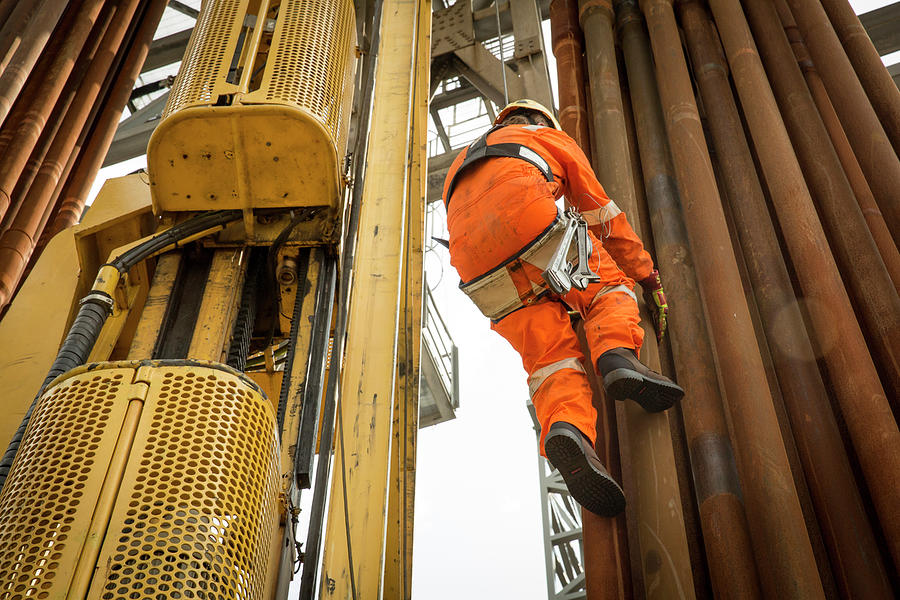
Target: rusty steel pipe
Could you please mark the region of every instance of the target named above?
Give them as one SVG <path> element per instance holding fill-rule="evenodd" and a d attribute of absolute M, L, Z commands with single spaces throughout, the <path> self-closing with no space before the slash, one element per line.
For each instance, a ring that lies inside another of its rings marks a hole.
<path fill-rule="evenodd" d="M 646 17 L 657 69 L 659 90 L 684 208 L 687 231 L 694 254 L 696 270 L 715 346 L 735 442 L 735 450 L 751 537 L 763 591 L 766 597 L 822 598 L 823 592 L 781 434 L 757 341 L 719 195 L 676 24 L 671 0 L 641 0 L 640 4 Z"/>
<path fill-rule="evenodd" d="M 24 0 L 15 4 L 7 15 L 0 14 L 0 48 L 0 73 L 1 75 L 23 41 L 24 33 L 28 23 L 39 9 L 45 0 Z"/>
<path fill-rule="evenodd" d="M 41 133 L 40 137 L 18 179 L 10 201 L 10 206 L 0 225 L 0 234 L 8 229 L 18 213 L 27 194 L 61 128 L 72 115 L 71 106 L 76 97 L 101 45 L 103 36 L 115 13 L 115 8 L 106 4 L 88 40 L 80 54 L 60 96 Z M 33 210 L 34 206 L 29 206 L 29 210 Z"/>
<path fill-rule="evenodd" d="M 41 231 L 40 227 L 46 214 L 51 210 L 55 192 L 62 178 L 81 132 L 85 126 L 97 101 L 106 76 L 133 19 L 140 0 L 126 0 L 117 7 L 114 16 L 107 10 L 110 21 L 99 21 L 95 37 L 86 46 L 86 50 L 97 50 L 96 54 L 88 51 L 88 56 L 82 56 L 82 62 L 88 64 L 77 89 L 73 89 L 70 107 L 39 171 L 10 227 L 0 235 L 0 311 L 9 302 L 23 274 Z"/>
<path fill-rule="evenodd" d="M 40 82 L 32 102 L 28 107 L 22 120 L 14 130 L 14 136 L 0 157 L 0 219 L 7 212 L 15 184 L 39 138 L 41 132 L 74 67 L 74 63 L 87 39 L 100 13 L 104 0 L 84 0 L 75 18 L 72 27 L 67 33 L 60 49 L 52 61 L 47 78 Z"/>
<path fill-rule="evenodd" d="M 607 194 L 628 214 L 636 214 L 633 209 L 636 205 L 623 111 L 617 68 L 613 27 L 614 15 L 611 0 L 578 0 L 579 20 L 585 35 L 585 51 L 587 63 L 593 130 L 593 166 L 598 178 Z"/>
<path fill-rule="evenodd" d="M 848 179 L 866 222 L 896 289 L 900 292 L 900 253 L 889 231 L 844 130 L 817 70 L 812 60 L 785 0 L 775 0 L 774 4 L 799 66 Z"/>
<path fill-rule="evenodd" d="M 697 3 L 682 5 L 681 17 L 700 93 L 703 98 L 711 134 L 716 148 L 729 203 L 739 236 L 763 324 L 813 500 L 837 581 L 841 590 L 852 592 L 846 597 L 869 598 L 891 597 L 872 530 L 864 511 L 813 351 L 771 221 L 737 108 L 733 99 L 724 56 L 708 16 Z"/>
<path fill-rule="evenodd" d="M 87 196 L 112 142 L 123 110 L 130 97 L 131 91 L 145 61 L 157 27 L 167 4 L 167 0 L 152 0 L 144 10 L 139 27 L 113 86 L 105 102 L 105 106 L 96 123 L 89 141 L 67 185 L 65 197 L 61 200 L 57 214 L 51 224 L 50 236 L 78 222 L 82 214 Z"/>
<path fill-rule="evenodd" d="M 825 12 L 818 0 L 786 0 L 841 121 L 845 124 L 845 131 L 896 244 L 900 245 L 900 203 L 898 199 L 897 187 L 900 180 L 900 161 Z"/>
<path fill-rule="evenodd" d="M 665 123 L 658 95 L 648 37 L 643 18 L 634 0 L 619 3 L 616 10 L 626 64 L 642 167 L 658 264 L 671 297 L 669 336 L 675 355 L 676 374 L 686 393 L 681 405 L 700 515 L 713 592 L 720 598 L 732 593 L 745 598 L 760 598 L 761 594 L 731 446 L 714 366 L 715 362 L 708 334 L 685 226 L 681 216 L 681 205 L 665 131 Z"/>
<path fill-rule="evenodd" d="M 769 2 L 747 2 L 743 3 L 768 74 L 774 94 L 811 194 L 815 201 L 833 253 L 863 326 L 872 356 L 886 381 L 885 387 L 889 398 L 900 398 L 900 298 L 872 237 L 795 59 L 774 6 Z"/>
<path fill-rule="evenodd" d="M 625 512 L 613 518 L 604 518 L 582 508 L 583 554 L 590 559 L 584 563 L 586 600 L 620 600 L 634 597 L 632 588 Z M 622 481 L 621 459 L 614 403 L 605 397 L 602 384 L 594 368 L 596 357 L 592 357 L 584 333 L 584 323 L 579 321 L 576 330 L 580 345 L 587 358 L 585 368 L 597 411 L 597 438 L 595 444 L 596 453 L 614 479 Z"/>
<path fill-rule="evenodd" d="M 813 205 L 754 44 L 747 24 L 737 0 L 711 0 L 711 6 L 740 98 L 741 104 L 754 141 L 788 250 L 794 262 L 798 281 L 803 292 L 815 335 L 831 369 L 839 401 L 895 563 L 900 564 L 900 454 L 896 450 L 900 445 L 900 434 L 859 326 Z"/>
<path fill-rule="evenodd" d="M 66 39 L 66 33 L 71 27 L 77 14 L 76 10 L 69 10 L 63 16 L 57 28 L 58 35 L 52 37 L 31 72 L 25 84 L 4 123 L 0 124 L 0 157 L 4 152 L 16 135 L 16 131 L 40 90 L 42 83 L 51 76 L 51 69 L 55 58 L 60 51 Z"/>
<path fill-rule="evenodd" d="M 868 34 L 851 6 L 847 0 L 820 0 L 825 11 L 881 123 L 896 152 L 900 155 L 900 91 L 882 61 Z"/>
<path fill-rule="evenodd" d="M 621 99 L 618 106 L 620 128 L 613 137 L 607 130 L 611 120 L 606 118 L 604 101 L 619 95 L 612 25 L 612 8 L 609 1 L 605 2 L 605 14 L 598 14 L 593 4 L 586 6 L 582 0 L 578 2 L 580 23 L 585 37 L 585 57 L 587 61 L 593 131 L 591 152 L 594 169 L 607 194 L 619 201 L 620 193 L 633 206 L 634 194 L 628 160 L 628 151 L 624 124 L 621 120 Z M 614 519 L 603 519 L 583 511 L 585 554 L 593 559 L 585 567 L 587 599 L 592 600 L 608 600 L 633 597 L 634 592 L 631 574 L 625 513 Z M 620 464 L 619 442 L 615 409 L 600 391 L 603 387 L 593 382 L 594 397 L 601 399 L 598 414 L 598 430 L 605 433 L 602 460 L 608 460 L 617 471 L 610 471 L 619 481 L 623 480 Z M 609 162 L 602 160 L 610 150 L 606 148 L 600 154 L 595 141 L 610 136 L 610 144 L 616 144 L 618 169 L 609 169 Z M 606 19 L 605 28 L 595 31 L 596 19 Z M 598 51 L 598 45 L 613 50 L 601 55 Z"/>
<path fill-rule="evenodd" d="M 13 10 L 18 4 L 22 0 L 0 0 L 0 23 L 5 23 L 9 17 Z"/>
<path fill-rule="evenodd" d="M 650 415 L 629 404 L 617 411 L 621 439 L 630 445 L 621 453 L 636 470 L 632 480 L 641 493 L 631 500 L 628 511 L 634 525 L 630 532 L 639 546 L 630 545 L 637 568 L 632 569 L 632 587 L 639 594 L 646 577 L 648 586 L 655 577 L 653 590 L 661 597 L 670 597 L 680 592 L 690 598 L 694 594 L 684 522 L 680 510 L 662 510 L 665 505 L 682 500 L 676 486 L 675 463 L 666 415 Z M 579 5 L 579 18 L 585 35 L 587 62 L 595 136 L 593 151 L 595 170 L 604 189 L 629 218 L 629 222 L 639 237 L 649 237 L 649 231 L 642 226 L 639 205 L 640 180 L 635 181 L 628 135 L 627 118 L 620 85 L 615 41 L 613 8 L 611 0 L 583 0 Z M 649 367 L 659 371 L 659 355 L 654 331 L 642 298 L 637 301 L 643 312 L 644 341 L 640 356 Z M 657 570 L 647 568 L 662 547 L 671 554 L 671 559 Z"/>
<path fill-rule="evenodd" d="M 3 124 L 13 104 L 21 91 L 58 23 L 67 4 L 64 0 L 42 0 L 32 17 L 21 23 L 25 28 L 14 32 L 12 23 L 9 37 L 3 36 L 8 41 L 7 48 L 0 47 L 0 60 L 5 61 L 0 76 L 0 124 Z M 27 10 L 27 3 L 23 3 L 16 8 L 11 16 Z M 12 43 L 18 45 L 10 56 L 4 56 L 10 52 Z M 64 32 L 57 32 L 58 36 Z"/>
<path fill-rule="evenodd" d="M 590 139 L 583 59 L 583 37 L 578 21 L 577 0 L 550 0 L 551 44 L 556 61 L 558 82 L 559 120 L 565 132 L 577 142 L 590 161 Z"/>

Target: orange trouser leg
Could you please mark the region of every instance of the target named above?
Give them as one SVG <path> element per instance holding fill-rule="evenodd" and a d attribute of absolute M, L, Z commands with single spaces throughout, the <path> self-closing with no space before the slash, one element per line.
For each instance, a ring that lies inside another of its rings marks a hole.
<path fill-rule="evenodd" d="M 584 357 L 570 322 L 565 306 L 557 300 L 545 298 L 530 306 L 512 313 L 497 323 L 492 324 L 492 328 L 503 336 L 522 357 L 523 365 L 529 376 L 529 389 L 541 430 L 540 446 L 542 455 L 545 435 L 552 423 L 563 420 L 574 425 L 593 442 L 596 435 L 596 412 L 592 404 L 592 393 L 583 366 Z"/>
<path fill-rule="evenodd" d="M 607 350 L 619 347 L 629 348 L 639 352 L 643 339 L 643 331 L 640 327 L 640 315 L 634 292 L 634 281 L 625 275 L 594 236 L 590 234 L 594 249 L 589 262 L 591 267 L 601 278 L 601 282 L 589 284 L 585 290 L 573 289 L 561 298 L 573 309 L 578 311 L 585 321 L 585 334 L 595 364 L 600 355 Z"/>

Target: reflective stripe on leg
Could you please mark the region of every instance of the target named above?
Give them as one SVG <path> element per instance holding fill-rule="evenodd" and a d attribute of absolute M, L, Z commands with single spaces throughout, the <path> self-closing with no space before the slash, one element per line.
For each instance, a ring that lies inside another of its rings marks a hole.
<path fill-rule="evenodd" d="M 535 372 L 530 375 L 528 379 L 529 393 L 532 398 L 546 379 L 553 374 L 563 369 L 573 369 L 583 373 L 585 372 L 580 360 L 576 358 L 566 358 L 536 370 Z"/>
<path fill-rule="evenodd" d="M 596 302 L 598 298 L 604 295 L 611 293 L 620 292 L 625 293 L 630 296 L 637 304 L 637 299 L 635 294 L 633 290 L 629 289 L 626 285 L 622 284 L 620 285 L 603 287 L 594 297 L 592 303 Z"/>

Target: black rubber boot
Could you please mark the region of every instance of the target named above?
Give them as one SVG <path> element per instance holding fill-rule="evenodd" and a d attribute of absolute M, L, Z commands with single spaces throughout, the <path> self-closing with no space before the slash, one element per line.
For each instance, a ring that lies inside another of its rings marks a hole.
<path fill-rule="evenodd" d="M 598 370 L 603 378 L 603 383 L 608 397 L 621 401 L 628 399 L 634 400 L 648 412 L 660 412 L 669 408 L 684 396 L 684 390 L 668 378 L 648 368 L 639 361 L 632 350 L 624 348 L 616 348 L 603 353 L 597 361 Z"/>
<path fill-rule="evenodd" d="M 565 422 L 555 422 L 550 428 L 544 442 L 545 453 L 550 462 L 561 474 L 572 497 L 584 508 L 600 516 L 613 517 L 624 511 L 626 502 L 623 491 L 607 471 L 597 456 L 591 444 L 575 426 Z"/>

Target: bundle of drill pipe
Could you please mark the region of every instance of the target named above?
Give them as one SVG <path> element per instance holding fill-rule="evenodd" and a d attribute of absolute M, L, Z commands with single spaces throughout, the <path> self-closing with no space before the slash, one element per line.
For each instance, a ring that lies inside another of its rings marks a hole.
<path fill-rule="evenodd" d="M 109 146 L 166 5 L 166 0 L 0 0 L 0 199 L 0 311 L 7 306 L 35 258 L 38 241 L 78 222 L 85 200 Z"/>
<path fill-rule="evenodd" d="M 550 11 L 560 90 L 560 117 L 566 131 L 583 146 L 601 182 L 651 249 L 669 294 L 669 334 L 658 347 L 650 334 L 641 359 L 669 370 L 687 392 L 680 405 L 660 416 L 608 404 L 595 384 L 599 418 L 597 452 L 620 477 L 630 499 L 625 514 L 610 520 L 583 513 L 586 598 L 893 598 L 900 592 L 900 439 L 897 418 L 900 407 L 900 94 L 847 0 L 552 0 Z"/>

